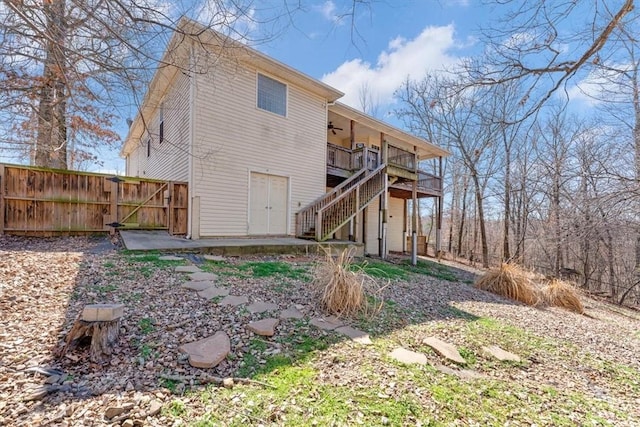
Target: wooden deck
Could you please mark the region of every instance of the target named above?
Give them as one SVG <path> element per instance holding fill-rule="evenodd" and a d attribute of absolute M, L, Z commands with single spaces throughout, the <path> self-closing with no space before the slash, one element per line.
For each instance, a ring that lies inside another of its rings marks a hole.
<path fill-rule="evenodd" d="M 387 175 L 398 178 L 397 182 L 389 186 L 390 193 L 394 197 L 406 199 L 412 198 L 412 182 L 417 180 L 417 198 L 442 196 L 442 181 L 440 177 L 417 169 L 417 160 L 415 154 L 389 144 L 388 151 Z M 353 150 L 333 144 L 327 143 L 327 186 L 336 187 L 362 169 L 366 166 L 369 171 L 376 169 L 381 163 L 380 151 L 365 147 Z"/>

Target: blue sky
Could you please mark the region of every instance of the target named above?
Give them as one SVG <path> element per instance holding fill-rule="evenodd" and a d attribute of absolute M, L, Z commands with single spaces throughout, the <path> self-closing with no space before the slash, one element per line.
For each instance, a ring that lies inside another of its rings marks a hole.
<path fill-rule="evenodd" d="M 343 13 L 338 3 L 330 0 L 320 0 L 309 3 L 305 10 L 296 12 L 293 21 L 276 37 L 255 47 L 268 55 L 313 77 L 324 81 L 346 93 L 341 101 L 359 108 L 359 93 L 364 85 L 368 85 L 373 96 L 380 105 L 381 115 L 393 109 L 393 93 L 406 77 L 419 79 L 427 72 L 441 69 L 478 49 L 476 38 L 479 26 L 489 13 L 489 9 L 475 0 L 433 0 L 373 1 L 371 7 L 359 9 L 355 19 L 357 33 L 352 31 L 351 18 L 339 16 Z M 117 150 L 104 150 L 101 157 L 105 160 L 104 166 L 95 170 L 124 173 L 124 161 L 118 157 Z M 392 116 L 386 115 L 382 119 L 399 126 Z M 125 138 L 127 129 L 123 128 L 121 138 Z"/>

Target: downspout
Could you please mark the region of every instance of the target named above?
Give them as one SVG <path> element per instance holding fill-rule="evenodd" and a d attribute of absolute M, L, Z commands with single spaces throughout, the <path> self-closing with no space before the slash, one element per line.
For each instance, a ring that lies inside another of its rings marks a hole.
<path fill-rule="evenodd" d="M 188 200 L 187 233 L 186 239 L 191 239 L 192 235 L 193 200 L 194 194 L 194 174 L 193 167 L 195 124 L 195 110 L 194 106 L 195 102 L 195 78 L 196 74 L 193 70 L 195 65 L 193 44 L 190 46 L 189 61 L 189 69 L 192 73 L 189 77 L 189 132 L 187 152 L 188 158 L 188 189 L 189 195 Z"/>

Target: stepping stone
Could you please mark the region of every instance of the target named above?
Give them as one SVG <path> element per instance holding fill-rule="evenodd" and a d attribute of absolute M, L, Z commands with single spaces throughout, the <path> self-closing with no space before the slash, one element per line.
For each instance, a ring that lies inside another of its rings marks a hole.
<path fill-rule="evenodd" d="M 198 273 L 203 271 L 199 268 L 199 267 L 191 265 L 187 266 L 176 266 L 175 269 L 176 272 L 189 273 Z"/>
<path fill-rule="evenodd" d="M 476 379 L 485 378 L 485 375 L 475 371 L 466 369 L 459 369 L 461 370 L 451 368 L 447 366 L 441 365 L 434 365 L 435 369 L 445 374 L 451 375 L 463 379 Z"/>
<path fill-rule="evenodd" d="M 278 306 L 275 304 L 267 302 L 256 301 L 248 306 L 247 307 L 248 310 L 252 313 L 262 313 L 264 312 L 278 309 Z"/>
<path fill-rule="evenodd" d="M 344 335 L 350 338 L 355 342 L 360 344 L 367 345 L 373 344 L 368 334 L 362 331 L 356 329 L 350 326 L 343 326 L 335 329 L 335 331 Z"/>
<path fill-rule="evenodd" d="M 483 355 L 488 357 L 492 357 L 500 361 L 505 361 L 520 362 L 521 358 L 515 354 L 502 349 L 498 346 L 494 345 L 492 346 L 485 346 L 481 348 Z"/>
<path fill-rule="evenodd" d="M 199 296 L 206 299 L 210 299 L 222 296 L 226 296 L 229 295 L 229 290 L 224 288 L 209 287 L 209 288 L 203 290 L 198 292 L 198 296 Z"/>
<path fill-rule="evenodd" d="M 455 363 L 460 364 L 466 364 L 465 360 L 459 353 L 456 347 L 435 337 L 428 337 L 421 342 L 426 345 L 427 345 L 433 349 L 436 353 L 445 358 Z"/>
<path fill-rule="evenodd" d="M 253 321 L 248 324 L 247 328 L 258 335 L 265 336 L 273 336 L 275 333 L 275 327 L 279 324 L 279 319 L 271 318 L 268 318 L 257 321 Z"/>
<path fill-rule="evenodd" d="M 333 330 L 339 327 L 344 325 L 344 323 L 334 316 L 330 316 L 325 318 L 315 318 L 310 321 L 310 324 L 321 329 L 326 330 Z"/>
<path fill-rule="evenodd" d="M 230 340 L 227 334 L 223 331 L 219 331 L 214 335 L 201 340 L 182 345 L 179 350 L 189 355 L 189 362 L 191 366 L 198 368 L 212 368 L 218 365 L 227 355 L 230 351 Z"/>
<path fill-rule="evenodd" d="M 286 309 L 281 311 L 279 317 L 282 319 L 301 319 L 304 317 L 303 313 L 294 306 L 290 306 L 290 307 Z"/>
<path fill-rule="evenodd" d="M 218 276 L 212 273 L 202 272 L 193 272 L 193 273 L 189 275 L 189 279 L 193 281 L 216 281 L 218 277 Z"/>
<path fill-rule="evenodd" d="M 398 347 L 389 354 L 391 358 L 399 362 L 407 364 L 414 364 L 427 365 L 427 358 L 424 354 L 408 350 L 401 347 Z"/>
<path fill-rule="evenodd" d="M 217 262 L 225 261 L 225 259 L 223 256 L 215 255 L 206 255 L 207 254 L 203 255 L 203 257 L 205 260 L 214 261 L 219 261 Z"/>
<path fill-rule="evenodd" d="M 227 295 L 217 304 L 220 305 L 228 305 L 237 306 L 248 303 L 248 298 L 247 296 L 243 296 Z"/>
<path fill-rule="evenodd" d="M 160 255 L 159 260 L 164 261 L 182 261 L 186 260 L 182 257 L 180 257 L 172 255 L 164 255 L 166 256 L 161 256 Z"/>
<path fill-rule="evenodd" d="M 215 286 L 213 282 L 209 281 L 190 281 L 185 283 L 184 283 L 180 286 L 183 288 L 197 291 L 201 291 Z"/>

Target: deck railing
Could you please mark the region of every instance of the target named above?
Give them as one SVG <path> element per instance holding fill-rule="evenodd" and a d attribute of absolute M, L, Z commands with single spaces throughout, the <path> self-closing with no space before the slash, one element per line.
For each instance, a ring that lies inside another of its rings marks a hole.
<path fill-rule="evenodd" d="M 327 146 L 327 165 L 333 167 L 346 170 L 352 170 L 352 152 L 348 149 L 334 144 L 328 143 Z"/>
<path fill-rule="evenodd" d="M 422 189 L 434 191 L 442 191 L 442 178 L 436 175 L 431 174 L 424 171 L 418 170 L 418 181 L 417 186 Z"/>
<path fill-rule="evenodd" d="M 438 193 L 442 191 L 442 180 L 439 176 L 431 174 L 421 170 L 418 170 L 418 174 L 417 189 L 419 192 L 434 193 Z M 398 188 L 410 191 L 412 190 L 412 182 L 402 182 L 400 183 L 396 183 L 391 186 L 394 188 Z"/>
<path fill-rule="evenodd" d="M 414 153 L 407 151 L 389 144 L 388 147 L 387 163 L 392 166 L 394 166 L 413 172 L 416 170 L 416 157 Z"/>
<path fill-rule="evenodd" d="M 352 151 L 352 161 L 353 159 L 352 168 L 355 170 L 359 170 L 365 167 L 369 170 L 374 170 L 380 165 L 379 151 L 366 147 L 362 147 Z"/>

